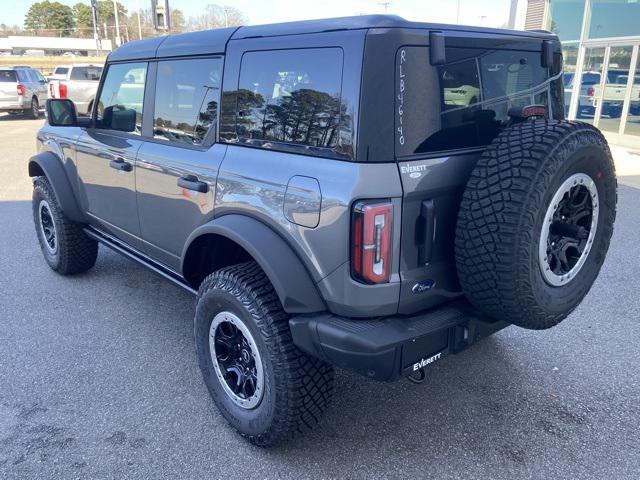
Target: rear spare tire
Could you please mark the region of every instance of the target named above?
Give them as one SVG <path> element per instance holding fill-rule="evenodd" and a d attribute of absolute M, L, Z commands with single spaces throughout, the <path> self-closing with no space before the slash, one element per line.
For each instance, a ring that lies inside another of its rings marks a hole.
<path fill-rule="evenodd" d="M 590 125 L 579 122 L 534 120 L 515 124 L 504 130 L 483 152 L 466 185 L 458 217 L 455 246 L 457 270 L 462 289 L 472 303 L 488 316 L 531 329 L 550 328 L 564 319 L 580 302 L 589 290 L 600 270 L 610 243 L 616 213 L 617 185 L 612 157 L 606 141 L 600 132 Z"/>

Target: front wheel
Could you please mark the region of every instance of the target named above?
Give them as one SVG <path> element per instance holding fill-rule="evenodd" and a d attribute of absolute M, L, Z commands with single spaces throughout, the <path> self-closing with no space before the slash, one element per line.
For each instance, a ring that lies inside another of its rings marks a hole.
<path fill-rule="evenodd" d="M 37 235 L 45 260 L 53 270 L 63 275 L 70 275 L 84 272 L 91 268 L 96 262 L 98 250 L 98 243 L 86 235 L 83 230 L 83 225 L 73 221 L 66 216 L 60 207 L 52 187 L 45 177 L 37 177 L 34 181 L 34 188 L 32 200 L 33 217 Z"/>
<path fill-rule="evenodd" d="M 329 403 L 333 392 L 334 372 L 331 366 L 300 351 L 293 343 L 288 324 L 288 319 L 268 279 L 255 261 L 218 270 L 205 278 L 199 289 L 194 326 L 194 332 L 199 365 L 210 394 L 225 419 L 243 436 L 256 445 L 269 446 L 282 442 L 297 433 L 308 430 L 316 424 Z"/>

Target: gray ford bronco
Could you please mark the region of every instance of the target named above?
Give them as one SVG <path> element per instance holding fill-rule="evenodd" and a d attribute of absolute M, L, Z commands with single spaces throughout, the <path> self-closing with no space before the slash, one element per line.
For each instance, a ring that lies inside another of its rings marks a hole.
<path fill-rule="evenodd" d="M 34 178 L 33 217 L 45 260 L 60 275 L 80 274 L 95 265 L 99 243 L 142 264 L 196 295 L 194 335 L 202 376 L 220 412 L 236 430 L 257 445 L 272 445 L 316 424 L 333 394 L 334 366 L 351 369 L 371 379 L 389 381 L 404 377 L 420 383 L 430 365 L 509 325 L 542 330 L 558 324 L 580 303 L 597 276 L 609 246 L 616 210 L 617 184 L 610 151 L 600 131 L 585 123 L 564 121 L 561 48 L 557 37 L 546 32 L 523 32 L 409 22 L 394 16 L 364 16 L 187 33 L 127 43 L 109 55 L 90 118 L 78 117 L 70 99 L 48 100 L 46 125 L 38 132 L 38 154 L 29 161 L 29 175 Z"/>

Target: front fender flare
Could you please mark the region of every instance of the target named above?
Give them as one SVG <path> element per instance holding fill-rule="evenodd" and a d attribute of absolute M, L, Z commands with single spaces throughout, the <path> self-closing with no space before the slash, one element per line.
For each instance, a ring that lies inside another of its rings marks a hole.
<path fill-rule="evenodd" d="M 46 177 L 54 192 L 60 206 L 65 215 L 71 219 L 78 222 L 84 222 L 85 218 L 75 196 L 63 165 L 59 157 L 52 152 L 48 151 L 44 151 L 30 158 L 28 165 L 28 172 L 31 177 L 39 176 L 42 171 Z"/>
<path fill-rule="evenodd" d="M 190 246 L 194 240 L 203 235 L 210 234 L 220 235 L 233 241 L 246 250 L 259 265 L 268 277 L 276 292 L 285 311 L 289 313 L 308 313 L 324 311 L 326 307 L 309 272 L 300 259 L 280 235 L 260 221 L 244 215 L 230 214 L 219 217 L 195 230 L 186 241 L 181 260 L 181 272 L 184 272 L 184 262 Z"/>

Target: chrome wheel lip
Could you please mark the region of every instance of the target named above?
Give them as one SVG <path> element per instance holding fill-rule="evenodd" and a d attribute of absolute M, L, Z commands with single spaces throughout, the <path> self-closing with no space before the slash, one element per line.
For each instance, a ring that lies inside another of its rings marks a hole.
<path fill-rule="evenodd" d="M 576 173 L 565 180 L 555 193 L 547 209 L 542 225 L 539 245 L 538 256 L 539 265 L 544 279 L 550 285 L 555 287 L 567 285 L 575 278 L 584 265 L 592 247 L 596 232 L 599 212 L 599 200 L 597 187 L 593 179 L 588 175 L 584 173 Z M 575 187 L 584 186 L 588 191 L 591 199 L 592 213 L 591 223 L 589 232 L 584 249 L 575 265 L 566 273 L 559 275 L 552 271 L 549 265 L 547 250 L 551 226 L 553 222 L 553 218 L 563 197 Z"/>
<path fill-rule="evenodd" d="M 57 234 L 56 226 L 53 217 L 51 208 L 48 202 L 44 199 L 39 202 L 38 210 L 40 229 L 44 246 L 51 255 L 55 255 L 58 249 Z M 46 230 L 48 227 L 50 230 L 50 235 L 47 235 Z M 50 226 L 45 227 L 45 223 L 50 224 Z"/>
<path fill-rule="evenodd" d="M 261 357 L 255 339 L 243 321 L 236 315 L 228 311 L 224 311 L 217 314 L 212 321 L 209 330 L 209 343 L 211 359 L 217 377 L 223 389 L 228 396 L 235 404 L 244 409 L 254 409 L 259 405 L 264 395 L 264 372 Z M 245 399 L 236 394 L 230 387 L 225 378 L 216 354 L 216 349 L 215 340 L 217 328 L 224 322 L 228 322 L 237 328 L 244 337 L 251 350 L 253 356 L 256 369 L 256 386 L 254 395 Z"/>

